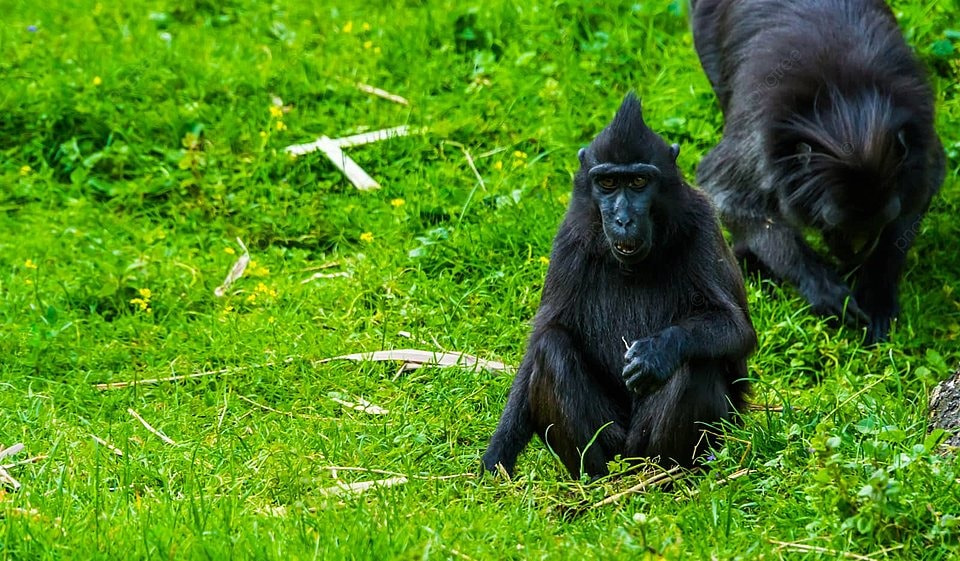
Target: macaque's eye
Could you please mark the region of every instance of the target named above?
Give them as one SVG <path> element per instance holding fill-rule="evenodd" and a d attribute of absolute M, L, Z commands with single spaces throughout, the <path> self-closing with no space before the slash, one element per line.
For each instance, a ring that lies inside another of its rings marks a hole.
<path fill-rule="evenodd" d="M 631 185 L 634 188 L 642 188 L 646 186 L 648 182 L 646 178 L 638 176 L 632 180 Z"/>
<path fill-rule="evenodd" d="M 615 182 L 613 178 L 607 177 L 602 177 L 597 182 L 600 186 L 602 188 L 606 190 L 612 190 L 615 186 Z"/>

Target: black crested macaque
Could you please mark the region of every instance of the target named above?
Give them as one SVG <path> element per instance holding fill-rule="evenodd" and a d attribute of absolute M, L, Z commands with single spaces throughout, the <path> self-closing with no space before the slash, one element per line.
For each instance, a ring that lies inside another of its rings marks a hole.
<path fill-rule="evenodd" d="M 723 238 L 709 199 L 685 183 L 675 163 L 680 147 L 667 145 L 644 124 L 639 100 L 629 93 L 612 122 L 581 152 L 570 205 L 554 241 L 549 268 L 526 353 L 512 386 L 504 412 L 483 459 L 486 470 L 512 473 L 518 456 L 535 432 L 554 451 L 575 479 L 584 472 L 594 478 L 608 473 L 607 462 L 615 458 L 654 458 L 661 464 L 690 466 L 712 440 L 703 434 L 709 425 L 728 418 L 743 404 L 748 387 L 746 359 L 756 345 L 740 271 Z"/>
<path fill-rule="evenodd" d="M 697 182 L 711 195 L 725 225 L 731 232 L 738 257 L 794 285 L 816 313 L 840 318 L 849 325 L 867 325 L 867 343 L 884 341 L 899 310 L 898 287 L 907 252 L 920 228 L 920 222 L 944 178 L 946 157 L 934 129 L 934 99 L 923 69 L 904 40 L 891 11 L 882 0 L 692 0 L 691 11 L 695 47 L 725 116 L 723 139 L 699 164 Z M 804 231 L 815 233 L 827 249 L 823 255 L 805 242 Z"/>

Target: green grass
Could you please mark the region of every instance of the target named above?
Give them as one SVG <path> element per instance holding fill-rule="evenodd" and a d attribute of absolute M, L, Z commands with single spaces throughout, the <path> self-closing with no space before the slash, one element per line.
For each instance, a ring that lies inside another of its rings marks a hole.
<path fill-rule="evenodd" d="M 721 116 L 695 56 L 682 2 L 473 2 L 277 2 L 55 2 L 47 8 L 17 0 L 5 2 L 0 53 L 0 445 L 22 442 L 38 462 L 9 469 L 23 489 L 0 491 L 0 555 L 3 559 L 112 558 L 414 559 L 593 558 L 735 559 L 834 558 L 839 551 L 899 559 L 956 559 L 960 552 L 960 461 L 933 453 L 925 428 L 927 391 L 958 364 L 960 315 L 958 236 L 960 145 L 960 69 L 955 0 L 894 3 L 903 29 L 931 70 L 938 97 L 938 127 L 949 155 L 948 178 L 911 255 L 902 294 L 903 312 L 889 344 L 864 349 L 858 332 L 836 329 L 810 314 L 793 290 L 748 278 L 748 293 L 761 344 L 750 365 L 757 379 L 755 401 L 785 410 L 750 413 L 716 454 L 715 470 L 575 516 L 570 511 L 636 482 L 634 478 L 588 485 L 572 482 L 540 442 L 531 443 L 512 482 L 472 475 L 505 401 L 511 376 L 463 369 L 425 369 L 398 374 L 395 364 L 315 363 L 317 359 L 352 352 L 407 347 L 456 350 L 517 364 L 539 296 L 552 237 L 568 199 L 577 150 L 607 122 L 627 90 L 641 93 L 649 125 L 684 148 L 680 160 L 687 177 L 718 138 Z M 281 150 L 288 144 L 401 124 L 430 127 L 427 133 L 348 150 L 384 188 L 359 193 L 319 154 L 291 160 Z M 92 384 L 222 369 L 241 369 L 197 380 L 99 392 Z M 331 465 L 407 474 L 408 483 L 335 498 L 322 491 L 334 485 L 391 477 Z M 256 262 L 222 299 L 212 295 L 237 256 L 239 236 Z M 409 98 L 407 107 L 359 92 L 355 82 L 372 84 Z M 331 394 L 384 406 L 386 416 L 347 410 Z M 791 554 L 770 540 L 801 543 L 830 551 Z M 130 407 L 176 443 L 167 445 L 126 412 Z M 301 282 L 321 267 L 350 275 Z M 280 118 L 270 114 L 272 95 L 290 107 Z M 717 481 L 743 467 L 755 471 L 725 484 Z M 95 434 L 123 451 L 120 458 L 92 438 Z M 477 182 L 463 150 L 471 155 L 484 184 Z"/>

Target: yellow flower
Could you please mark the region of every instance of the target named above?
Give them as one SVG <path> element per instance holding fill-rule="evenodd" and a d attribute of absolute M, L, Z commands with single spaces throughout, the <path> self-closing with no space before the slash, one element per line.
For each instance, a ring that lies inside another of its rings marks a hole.
<path fill-rule="evenodd" d="M 255 290 L 256 293 L 263 294 L 272 297 L 277 297 L 277 291 L 269 287 L 263 282 L 259 282 Z"/>
<path fill-rule="evenodd" d="M 345 33 L 351 33 L 353 29 L 353 21 L 349 21 L 343 26 L 342 31 Z"/>
<path fill-rule="evenodd" d="M 276 128 L 279 132 L 280 131 L 286 130 L 287 127 L 283 121 L 277 121 L 276 124 Z"/>
<path fill-rule="evenodd" d="M 266 138 L 268 134 L 266 131 L 261 130 L 259 133 L 260 137 L 262 138 Z"/>
<path fill-rule="evenodd" d="M 524 159 L 528 158 L 526 153 L 522 151 L 516 150 L 513 154 L 514 158 L 519 159 Z"/>
<path fill-rule="evenodd" d="M 145 312 L 149 311 L 149 300 L 141 298 L 134 298 L 130 300 L 130 303 L 138 307 L 140 311 L 144 311 Z"/>
<path fill-rule="evenodd" d="M 32 169 L 30 165 L 25 165 L 20 168 L 19 172 L 21 176 L 25 176 L 31 173 Z"/>
<path fill-rule="evenodd" d="M 271 117 L 279 119 L 283 116 L 283 112 L 282 108 L 276 105 L 270 105 L 269 110 Z"/>
<path fill-rule="evenodd" d="M 360 235 L 360 240 L 364 242 L 369 243 L 373 241 L 374 237 L 374 235 L 370 232 L 365 232 Z"/>
<path fill-rule="evenodd" d="M 369 31 L 371 28 L 370 24 L 366 22 L 364 22 L 361 27 L 362 31 Z"/>
<path fill-rule="evenodd" d="M 373 42 L 369 40 L 368 40 L 363 43 L 363 47 L 366 49 L 368 49 L 372 48 L 373 44 Z"/>
<path fill-rule="evenodd" d="M 228 254 L 233 255 L 236 253 L 234 249 L 231 247 L 225 247 L 224 250 L 224 252 Z"/>
<path fill-rule="evenodd" d="M 503 168 L 503 162 L 499 160 L 493 164 L 494 169 L 498 171 L 502 170 Z"/>
<path fill-rule="evenodd" d="M 378 46 L 374 48 L 373 51 L 376 54 L 380 54 L 381 52 L 381 47 Z"/>
<path fill-rule="evenodd" d="M 140 288 L 138 291 L 142 298 L 148 300 L 150 299 L 152 295 L 152 291 L 148 288 Z"/>
<path fill-rule="evenodd" d="M 99 86 L 102 84 L 102 80 L 100 76 L 95 76 L 92 81 L 93 85 L 95 86 Z"/>
<path fill-rule="evenodd" d="M 540 256 L 539 258 L 539 262 L 543 265 L 549 265 L 550 261 L 549 257 L 544 256 Z"/>
<path fill-rule="evenodd" d="M 31 260 L 33 259 L 27 259 L 24 264 L 24 267 L 28 269 L 37 269 L 37 267 L 36 263 Z"/>
<path fill-rule="evenodd" d="M 390 201 L 391 206 L 395 208 L 397 208 L 404 205 L 405 204 L 405 200 L 401 198 L 395 198 Z"/>
<path fill-rule="evenodd" d="M 259 277 L 265 277 L 270 275 L 270 271 L 267 267 L 259 265 L 255 260 L 251 260 L 248 264 L 247 271 L 250 276 Z"/>

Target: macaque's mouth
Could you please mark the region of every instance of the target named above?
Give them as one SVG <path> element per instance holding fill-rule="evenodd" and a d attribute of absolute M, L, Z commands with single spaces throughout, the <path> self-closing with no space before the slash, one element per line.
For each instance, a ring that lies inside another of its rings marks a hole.
<path fill-rule="evenodd" d="M 626 256 L 630 256 L 635 254 L 639 252 L 640 247 L 632 242 L 628 241 L 620 241 L 613 244 L 615 251 L 620 254 Z"/>

